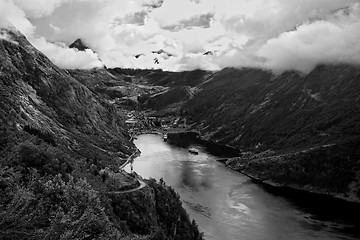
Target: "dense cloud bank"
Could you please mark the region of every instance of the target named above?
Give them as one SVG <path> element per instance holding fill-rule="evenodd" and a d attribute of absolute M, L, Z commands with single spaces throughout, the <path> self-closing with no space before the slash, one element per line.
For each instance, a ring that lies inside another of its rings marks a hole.
<path fill-rule="evenodd" d="M 356 0 L 227 0 L 220 1 L 214 0 L 141 0 L 137 1 L 115 0 L 0 0 L 0 17 L 1 25 L 14 24 L 40 50 L 59 66 L 65 68 L 88 68 L 105 66 L 112 67 L 149 68 L 161 68 L 175 71 L 199 68 L 215 70 L 230 66 L 238 67 L 245 66 L 268 68 L 277 71 L 293 69 L 308 73 L 318 63 L 347 63 L 360 64 L 360 2 Z M 66 47 L 73 41 L 79 37 L 92 49 L 82 52 Z"/>

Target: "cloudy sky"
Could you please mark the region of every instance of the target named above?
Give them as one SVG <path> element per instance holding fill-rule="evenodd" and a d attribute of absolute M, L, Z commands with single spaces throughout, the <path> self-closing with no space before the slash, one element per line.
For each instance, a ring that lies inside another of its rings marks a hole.
<path fill-rule="evenodd" d="M 160 68 L 174 71 L 189 70 L 198 68 L 216 70 L 229 66 L 238 67 L 246 66 L 267 68 L 277 71 L 293 69 L 308 73 L 318 63 L 351 63 L 360 64 L 360 0 L 131 0 L 0 0 L 0 24 L 5 25 L 10 22 L 26 35 L 30 42 L 49 57 L 54 63 L 63 68 L 90 68 L 105 65 L 110 67 L 145 68 Z M 82 52 L 66 47 L 71 43 L 79 37 L 92 49 Z"/>

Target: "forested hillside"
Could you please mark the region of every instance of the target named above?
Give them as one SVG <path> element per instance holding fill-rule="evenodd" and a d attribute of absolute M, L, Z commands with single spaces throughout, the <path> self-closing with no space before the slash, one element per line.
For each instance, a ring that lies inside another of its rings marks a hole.
<path fill-rule="evenodd" d="M 359 175 L 360 171 L 358 145 L 360 137 L 360 70 L 359 66 L 343 65 L 320 65 L 307 75 L 296 72 L 286 72 L 278 76 L 260 69 L 234 69 L 228 68 L 214 74 L 210 80 L 198 87 L 199 89 L 192 99 L 188 101 L 182 109 L 194 129 L 200 130 L 202 136 L 213 141 L 234 146 L 241 150 L 244 154 L 240 158 L 229 160 L 228 165 L 235 169 L 258 179 L 275 185 L 286 186 L 311 191 L 329 194 L 356 201 L 360 200 L 360 182 Z"/>

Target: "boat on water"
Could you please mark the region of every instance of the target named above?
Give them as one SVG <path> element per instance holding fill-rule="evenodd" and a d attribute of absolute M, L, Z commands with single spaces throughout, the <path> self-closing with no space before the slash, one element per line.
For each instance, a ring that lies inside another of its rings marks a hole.
<path fill-rule="evenodd" d="M 166 142 L 168 138 L 168 136 L 166 132 L 163 136 L 163 140 Z"/>
<path fill-rule="evenodd" d="M 189 152 L 196 155 L 199 153 L 197 149 L 192 147 L 188 149 Z"/>

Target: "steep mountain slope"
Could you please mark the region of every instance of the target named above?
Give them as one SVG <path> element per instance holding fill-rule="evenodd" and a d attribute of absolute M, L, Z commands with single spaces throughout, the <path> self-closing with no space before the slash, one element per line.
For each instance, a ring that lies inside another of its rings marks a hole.
<path fill-rule="evenodd" d="M 206 138 L 225 144 L 229 144 L 243 150 L 242 157 L 230 160 L 226 163 L 233 168 L 260 180 L 276 185 L 286 186 L 334 195 L 356 201 L 360 201 L 360 154 L 356 146 L 360 143 L 360 67 L 345 65 L 321 65 L 314 69 L 310 74 L 304 75 L 294 72 L 286 72 L 276 77 L 272 73 L 257 69 L 225 69 L 215 74 L 203 84 L 198 86 L 199 90 L 185 106 L 183 111 L 196 129 L 200 130 Z"/>
<path fill-rule="evenodd" d="M 359 97 L 360 85 L 360 68 L 351 66 L 328 66 L 318 66 L 309 74 L 305 76 L 295 72 L 286 72 L 279 76 L 273 76 L 270 72 L 254 69 L 226 69 L 214 75 L 212 79 L 201 86 L 201 90 L 189 101 L 186 107 L 188 114 L 194 122 L 202 123 L 199 127 L 206 134 L 219 141 L 231 144 L 241 149 L 273 149 L 300 148 L 317 144 L 328 144 L 357 137 L 360 129 L 359 121 L 360 117 Z"/>
<path fill-rule="evenodd" d="M 124 172 L 113 173 L 136 148 L 130 140 L 121 112 L 106 100 L 69 75 L 67 71 L 58 68 L 30 44 L 22 34 L 12 28 L 0 28 L 0 238 L 5 240 L 10 239 L 148 239 L 203 239 L 195 222 L 191 222 L 174 190 L 163 183 L 158 183 L 154 180 L 147 181 L 147 186 L 137 191 L 122 194 L 118 191 L 136 184 L 135 176 Z"/>
<path fill-rule="evenodd" d="M 167 111 L 165 112 L 179 112 L 180 106 L 192 97 L 193 92 L 191 88 L 188 86 L 182 86 L 178 87 L 173 87 L 159 93 L 148 95 L 142 96 L 139 100 L 143 108 L 150 109 L 158 111 L 166 109 Z"/>
<path fill-rule="evenodd" d="M 1 81 L 2 105 L 1 124 L 15 125 L 19 128 L 29 125 L 47 132 L 54 134 L 57 141 L 63 141 L 74 147 L 80 142 L 88 145 L 93 145 L 119 153 L 124 156 L 131 152 L 129 146 L 133 147 L 126 130 L 121 115 L 117 115 L 113 107 L 97 97 L 87 88 L 50 62 L 46 57 L 35 49 L 20 33 L 13 31 L 8 31 L 2 30 L 8 39 L 2 39 L 0 47 L 1 55 Z"/>

